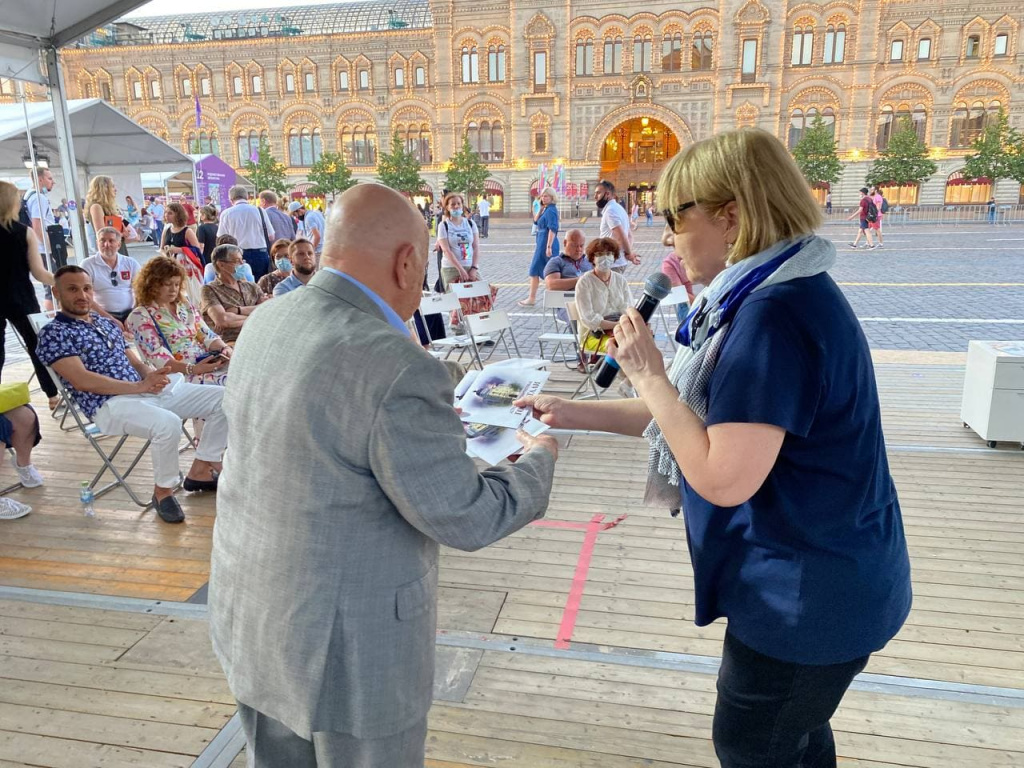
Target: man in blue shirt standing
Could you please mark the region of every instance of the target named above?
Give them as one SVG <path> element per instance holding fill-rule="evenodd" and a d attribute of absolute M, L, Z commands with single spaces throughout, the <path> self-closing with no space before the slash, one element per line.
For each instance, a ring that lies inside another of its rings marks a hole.
<path fill-rule="evenodd" d="M 291 243 L 288 250 L 289 259 L 292 264 L 291 274 L 276 286 L 273 293 L 274 297 L 279 297 L 308 284 L 316 272 L 316 258 L 312 244 L 307 240 L 299 238 Z"/>
<path fill-rule="evenodd" d="M 323 249 L 323 243 L 326 226 L 324 215 L 314 209 L 307 209 L 300 201 L 293 201 L 289 206 L 288 211 L 297 217 L 298 221 L 296 229 L 296 236 L 300 236 L 310 241 L 313 245 L 318 262 Z"/>
<path fill-rule="evenodd" d="M 93 312 L 93 286 L 88 273 L 78 266 L 64 266 L 55 273 L 54 292 L 63 310 L 40 332 L 37 352 L 40 360 L 58 374 L 66 390 L 82 413 L 106 435 L 131 435 L 150 440 L 155 484 L 152 503 L 162 520 L 169 523 L 183 523 L 185 516 L 173 493 L 180 480 L 178 452 L 183 419 L 203 419 L 205 424 L 196 457 L 182 485 L 186 491 L 215 491 L 227 436 L 227 422 L 220 405 L 225 388 L 213 385 L 197 385 L 184 382 L 181 375 L 151 368 L 126 346 L 122 330 L 114 322 Z"/>

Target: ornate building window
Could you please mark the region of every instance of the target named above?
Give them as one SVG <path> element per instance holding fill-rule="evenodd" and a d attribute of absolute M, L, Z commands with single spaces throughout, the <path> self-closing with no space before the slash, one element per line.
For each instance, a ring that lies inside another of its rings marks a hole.
<path fill-rule="evenodd" d="M 967 37 L 965 49 L 965 58 L 972 59 L 980 58 L 981 44 L 981 40 L 980 35 L 973 34 Z"/>
<path fill-rule="evenodd" d="M 693 38 L 691 56 L 691 69 L 704 71 L 711 70 L 713 65 L 712 52 L 712 34 L 708 31 L 694 33 Z"/>
<path fill-rule="evenodd" d="M 889 60 L 892 61 L 902 61 L 904 54 L 904 41 L 901 39 L 896 39 L 891 42 Z"/>
<path fill-rule="evenodd" d="M 85 81 L 80 84 L 80 89 L 83 99 L 89 99 L 93 98 L 92 82 Z M 4 95 L 13 95 L 13 83 L 6 79 L 0 82 L 0 92 Z"/>
<path fill-rule="evenodd" d="M 340 143 L 346 163 L 351 166 L 371 166 L 376 164 L 376 129 L 372 124 L 358 125 L 353 126 L 345 125 L 340 130 Z"/>
<path fill-rule="evenodd" d="M 534 93 L 544 93 L 547 89 L 547 78 L 548 74 L 547 67 L 547 52 L 543 50 L 535 50 L 533 53 L 533 75 L 532 80 Z"/>
<path fill-rule="evenodd" d="M 978 100 L 973 102 L 969 108 L 966 102 L 960 102 L 956 104 L 951 123 L 950 148 L 970 148 L 974 142 L 982 136 L 987 126 L 997 120 L 1002 104 L 997 100 L 991 101 L 987 107 L 983 101 Z"/>
<path fill-rule="evenodd" d="M 650 34 L 642 36 L 640 35 L 634 35 L 633 52 L 633 72 L 647 72 L 651 71 L 652 49 L 652 38 Z"/>
<path fill-rule="evenodd" d="M 284 79 L 284 89 L 285 93 L 295 93 L 296 88 L 295 77 L 293 73 L 290 72 L 285 74 Z"/>
<path fill-rule="evenodd" d="M 992 180 L 985 177 L 974 179 L 964 178 L 961 171 L 956 171 L 948 176 L 945 191 L 945 205 L 968 204 L 978 205 L 986 203 L 992 197 Z"/>
<path fill-rule="evenodd" d="M 741 54 L 741 83 L 751 83 L 756 80 L 757 68 L 758 39 L 745 39 L 742 41 Z"/>
<path fill-rule="evenodd" d="M 506 78 L 506 50 L 503 44 L 489 46 L 488 51 L 488 80 L 491 82 L 504 82 Z"/>
<path fill-rule="evenodd" d="M 502 124 L 499 119 L 492 122 L 485 120 L 479 123 L 472 121 L 468 123 L 466 134 L 471 147 L 480 157 L 482 162 L 500 162 L 504 160 L 504 137 Z"/>
<path fill-rule="evenodd" d="M 461 65 L 462 83 L 466 84 L 479 82 L 479 56 L 477 46 L 463 46 L 461 50 Z"/>
<path fill-rule="evenodd" d="M 111 85 L 109 81 L 100 81 L 100 90 L 101 98 L 108 102 L 112 101 L 112 89 Z"/>
<path fill-rule="evenodd" d="M 426 68 L 423 66 L 417 66 L 414 71 L 414 81 L 415 87 L 426 87 L 427 82 L 426 79 Z"/>
<path fill-rule="evenodd" d="M 551 117 L 543 113 L 537 113 L 530 117 L 531 133 L 531 147 L 534 154 L 548 154 L 550 151 L 550 142 L 549 138 L 551 122 Z"/>
<path fill-rule="evenodd" d="M 192 97 L 192 81 L 190 77 L 185 77 L 180 80 L 180 92 L 183 97 Z"/>
<path fill-rule="evenodd" d="M 922 38 L 918 43 L 917 60 L 927 60 L 931 59 L 931 46 L 932 42 L 930 38 Z"/>
<path fill-rule="evenodd" d="M 838 64 L 844 62 L 845 54 L 846 28 L 844 24 L 834 25 L 830 24 L 826 29 L 825 36 L 825 42 L 823 54 L 823 64 Z"/>
<path fill-rule="evenodd" d="M 201 130 L 197 132 L 193 129 L 187 136 L 187 151 L 196 154 L 219 154 L 219 144 L 216 131 L 211 131 Z"/>
<path fill-rule="evenodd" d="M 622 74 L 622 48 L 623 44 L 621 35 L 614 38 L 608 37 L 604 38 L 604 61 L 603 68 L 604 74 Z"/>
<path fill-rule="evenodd" d="M 999 57 L 1008 55 L 1008 48 L 1009 36 L 1005 33 L 1001 33 L 996 35 L 994 42 L 993 55 Z"/>
<path fill-rule="evenodd" d="M 239 168 L 247 161 L 252 160 L 257 157 L 261 142 L 269 144 L 269 136 L 266 130 L 250 130 L 240 132 L 236 138 L 236 143 L 238 162 Z"/>
<path fill-rule="evenodd" d="M 432 163 L 431 135 L 431 128 L 427 122 L 419 123 L 412 123 L 396 125 L 395 130 L 406 151 L 412 154 L 422 165 L 428 165 Z"/>
<path fill-rule="evenodd" d="M 394 81 L 395 87 L 399 88 L 403 88 L 405 85 L 405 71 L 403 66 L 397 66 L 394 71 Z"/>
<path fill-rule="evenodd" d="M 143 100 L 143 88 L 141 80 L 137 78 L 133 78 L 130 83 L 130 91 L 132 100 L 139 101 Z"/>
<path fill-rule="evenodd" d="M 316 77 L 314 72 L 306 72 L 304 75 L 304 91 L 307 93 L 316 93 Z"/>
<path fill-rule="evenodd" d="M 200 91 L 202 96 L 208 96 L 212 95 L 212 87 L 211 78 L 207 76 L 200 79 Z"/>
<path fill-rule="evenodd" d="M 805 111 L 799 108 L 792 110 L 788 135 L 788 148 L 792 150 L 803 137 L 807 129 L 811 127 L 817 117 L 821 117 L 823 124 L 827 127 L 834 138 L 835 134 L 835 110 L 831 107 L 826 107 L 819 113 L 818 108 L 811 106 Z"/>
<path fill-rule="evenodd" d="M 338 86 L 340 91 L 347 91 L 350 89 L 349 74 L 348 70 L 342 70 L 338 72 Z"/>
<path fill-rule="evenodd" d="M 358 73 L 359 90 L 369 90 L 370 86 L 369 75 L 369 70 L 365 69 L 360 69 Z"/>
<path fill-rule="evenodd" d="M 150 81 L 150 91 L 152 98 L 157 99 L 162 98 L 162 90 L 160 80 L 155 78 Z"/>
<path fill-rule="evenodd" d="M 662 54 L 662 60 L 661 65 L 662 71 L 671 72 L 679 72 L 682 68 L 682 35 L 679 31 L 673 34 L 666 33 L 663 37 Z"/>
<path fill-rule="evenodd" d="M 792 45 L 791 64 L 794 66 L 806 66 L 811 64 L 812 53 L 813 49 L 813 28 L 810 26 L 802 26 L 798 25 L 794 29 L 792 40 Z"/>
<path fill-rule="evenodd" d="M 594 74 L 594 42 L 592 38 L 582 38 L 576 38 L 575 59 L 575 74 L 578 76 L 590 76 Z"/>
<path fill-rule="evenodd" d="M 309 167 L 318 160 L 322 153 L 322 141 L 320 132 L 318 128 L 311 129 L 303 127 L 299 129 L 293 128 L 288 131 L 289 164 L 294 167 Z"/>
<path fill-rule="evenodd" d="M 234 96 L 241 96 L 243 93 L 243 79 L 239 76 L 234 76 L 232 79 L 232 92 Z"/>
<path fill-rule="evenodd" d="M 921 141 L 925 141 L 927 118 L 927 109 L 924 104 L 919 103 L 911 109 L 910 105 L 905 103 L 895 108 L 891 105 L 883 106 L 876 126 L 876 148 L 880 151 L 886 149 L 893 134 L 902 129 L 904 121 L 908 121 Z"/>
<path fill-rule="evenodd" d="M 258 95 L 263 93 L 263 88 L 262 79 L 261 75 L 251 75 L 251 91 L 253 95 Z"/>

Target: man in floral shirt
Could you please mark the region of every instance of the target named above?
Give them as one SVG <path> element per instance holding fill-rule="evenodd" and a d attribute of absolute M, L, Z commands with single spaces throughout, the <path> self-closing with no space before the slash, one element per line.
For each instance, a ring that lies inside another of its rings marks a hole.
<path fill-rule="evenodd" d="M 88 272 L 77 266 L 64 266 L 55 273 L 54 293 L 63 309 L 39 334 L 38 357 L 58 374 L 66 390 L 83 413 L 105 434 L 116 435 L 127 434 L 151 440 L 154 481 L 153 505 L 164 522 L 175 523 L 184 521 L 184 514 L 173 493 L 180 479 L 178 452 L 182 421 L 190 417 L 206 420 L 196 458 L 183 482 L 186 491 L 215 491 L 223 453 L 226 447 L 227 425 L 221 406 L 224 390 L 221 386 L 187 384 L 179 374 L 171 374 L 165 369 L 154 370 L 139 359 L 135 352 L 127 349 L 122 332 L 114 322 L 92 311 L 93 287 Z"/>

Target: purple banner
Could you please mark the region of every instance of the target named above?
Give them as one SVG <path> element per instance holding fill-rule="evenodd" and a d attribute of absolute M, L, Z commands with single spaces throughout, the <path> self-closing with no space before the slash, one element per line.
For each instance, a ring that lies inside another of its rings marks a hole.
<path fill-rule="evenodd" d="M 215 203 L 220 211 L 230 207 L 228 194 L 231 186 L 236 184 L 237 176 L 235 170 L 215 155 L 209 155 L 195 163 L 196 196 L 196 202 L 201 205 L 209 195 Z"/>

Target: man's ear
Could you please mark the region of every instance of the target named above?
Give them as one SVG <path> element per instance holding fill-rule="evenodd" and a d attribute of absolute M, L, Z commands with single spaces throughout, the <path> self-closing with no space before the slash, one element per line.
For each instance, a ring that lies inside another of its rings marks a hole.
<path fill-rule="evenodd" d="M 420 273 L 415 247 L 410 243 L 404 243 L 395 251 L 394 266 L 394 275 L 396 284 L 403 290 L 410 290 L 413 284 L 418 286 L 422 284 L 423 277 Z"/>

